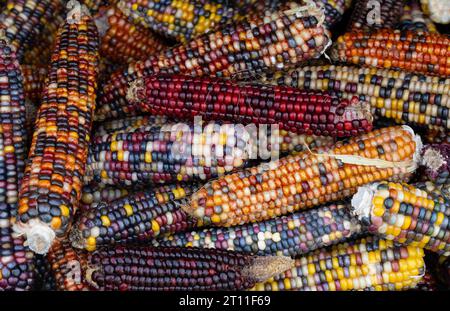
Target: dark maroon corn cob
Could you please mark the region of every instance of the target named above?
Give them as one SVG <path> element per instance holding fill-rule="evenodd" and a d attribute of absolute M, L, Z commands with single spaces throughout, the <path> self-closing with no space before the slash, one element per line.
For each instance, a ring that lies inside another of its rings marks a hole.
<path fill-rule="evenodd" d="M 447 144 L 436 144 L 426 145 L 423 150 L 422 155 L 422 164 L 425 168 L 425 172 L 428 178 L 434 182 L 438 184 L 444 184 L 450 182 L 450 144 Z"/>
<path fill-rule="evenodd" d="M 23 86 L 23 80 L 14 49 L 3 36 L 0 40 L 0 166 L 0 290 L 28 290 L 32 288 L 33 282 L 33 253 L 24 244 L 24 238 L 14 236 L 12 225 L 17 215 L 19 185 L 22 178 L 25 164 L 26 152 L 25 105 Z"/>
<path fill-rule="evenodd" d="M 240 80 L 246 79 L 258 74 L 276 69 L 290 68 L 303 61 L 319 57 L 330 43 L 329 34 L 324 25 L 324 14 L 317 8 L 308 7 L 301 9 L 281 10 L 262 20 L 258 18 L 253 21 L 243 21 L 238 24 L 228 26 L 218 31 L 205 34 L 185 44 L 167 50 L 144 61 L 132 62 L 125 71 L 121 70 L 113 74 L 100 91 L 96 119 L 101 120 L 126 115 L 126 108 L 129 104 L 126 98 L 129 83 L 141 77 L 163 72 L 167 73 L 199 76 L 233 77 Z"/>
<path fill-rule="evenodd" d="M 135 193 L 110 203 L 101 203 L 94 208 L 82 213 L 72 229 L 70 234 L 70 238 L 74 247 L 82 248 L 92 252 L 98 246 L 130 242 L 141 242 L 162 235 L 185 231 L 197 227 L 198 222 L 181 209 L 181 205 L 188 203 L 184 198 L 189 197 L 199 186 L 195 184 L 178 184 L 158 188 L 153 191 Z"/>
<path fill-rule="evenodd" d="M 356 29 L 369 30 L 383 28 L 395 28 L 403 13 L 403 10 L 406 0 L 380 0 L 376 1 L 364 0 L 356 0 L 352 13 L 348 27 L 348 32 Z M 379 12 L 379 19 L 377 19 L 377 15 Z"/>
<path fill-rule="evenodd" d="M 136 103 L 133 107 L 128 108 L 155 115 L 164 115 L 176 118 L 191 118 L 195 116 L 201 116 L 208 120 L 225 120 L 245 124 L 278 124 L 281 129 L 301 134 L 331 136 L 339 137 L 352 136 L 370 131 L 372 127 L 372 118 L 369 105 L 365 103 L 361 103 L 357 97 L 347 100 L 341 100 L 337 97 L 318 91 L 300 90 L 296 88 L 279 86 L 255 85 L 238 85 L 229 80 L 205 77 L 194 78 L 181 75 L 153 75 L 137 81 L 129 89 L 129 100 Z"/>
<path fill-rule="evenodd" d="M 221 250 L 213 249 L 183 248 L 164 248 L 136 247 L 132 246 L 100 250 L 88 255 L 88 268 L 86 274 L 86 280 L 99 290 L 119 290 L 123 291 L 132 290 L 166 291 L 175 290 L 203 291 L 226 290 L 242 290 L 251 288 L 257 281 L 264 280 L 281 273 L 293 266 L 292 258 L 279 256 L 259 257 Z"/>

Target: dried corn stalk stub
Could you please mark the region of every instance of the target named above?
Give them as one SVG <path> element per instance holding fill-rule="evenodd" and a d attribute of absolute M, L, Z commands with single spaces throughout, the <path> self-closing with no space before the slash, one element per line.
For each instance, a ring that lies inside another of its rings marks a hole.
<path fill-rule="evenodd" d="M 421 165 L 426 168 L 425 172 L 428 178 L 438 184 L 446 184 L 450 182 L 450 144 L 444 144 L 435 144 L 427 145 L 423 148 Z"/>
<path fill-rule="evenodd" d="M 266 71 L 288 68 L 308 59 L 317 58 L 322 54 L 330 42 L 330 34 L 323 25 L 324 14 L 316 8 L 304 7 L 288 11 L 278 11 L 265 20 L 255 24 L 245 21 L 234 25 L 230 25 L 219 31 L 206 34 L 187 43 L 167 50 L 144 61 L 130 63 L 126 70 L 114 73 L 101 89 L 99 95 L 99 108 L 96 114 L 97 121 L 125 115 L 125 111 L 130 104 L 126 99 L 129 83 L 144 76 L 161 73 L 184 74 L 192 76 L 202 76 L 231 77 L 241 80 Z"/>
<path fill-rule="evenodd" d="M 450 39 L 448 36 L 435 33 L 419 33 L 412 31 L 403 31 L 388 29 L 381 29 L 381 30 L 370 32 L 363 32 L 359 31 L 349 32 L 339 37 L 331 54 L 332 60 L 343 62 L 369 67 L 404 70 L 411 72 L 444 77 L 450 76 Z"/>
<path fill-rule="evenodd" d="M 187 213 L 203 221 L 206 225 L 211 224 L 225 227 L 264 220 L 303 209 L 342 199 L 352 195 L 357 191 L 357 187 L 375 181 L 383 180 L 406 181 L 418 165 L 422 146 L 420 138 L 407 126 L 380 129 L 357 137 L 351 138 L 344 142 L 339 142 L 326 153 L 316 154 L 308 151 L 222 177 L 209 182 L 191 196 L 190 205 L 182 207 Z"/>
<path fill-rule="evenodd" d="M 450 22 L 450 4 L 448 1 L 438 0 L 420 0 L 422 5 L 422 8 L 426 14 L 428 14 L 433 21 L 437 23 L 444 24 L 449 24 Z"/>
<path fill-rule="evenodd" d="M 380 0 L 376 1 L 366 0 L 356 0 L 348 26 L 348 31 L 362 30 L 367 31 L 384 28 L 394 28 L 401 17 L 403 13 L 403 10 L 406 0 Z"/>
<path fill-rule="evenodd" d="M 46 254 L 55 237 L 64 235 L 68 229 L 72 218 L 77 208 L 81 195 L 82 178 L 87 155 L 89 138 L 95 102 L 95 97 L 98 61 L 98 37 L 95 25 L 91 18 L 85 14 L 83 9 L 78 19 L 72 19 L 72 12 L 69 12 L 67 22 L 61 27 L 57 40 L 41 105 L 39 109 L 28 162 L 22 182 L 19 197 L 18 223 L 14 226 L 16 231 L 25 235 L 30 248 L 37 253 Z"/>
<path fill-rule="evenodd" d="M 450 79 L 386 69 L 368 68 L 340 65 L 320 65 L 318 66 L 307 66 L 283 72 L 277 72 L 273 74 L 263 75 L 261 82 L 277 85 L 295 87 L 302 89 L 332 92 L 341 97 L 347 99 L 358 96 L 360 100 L 370 103 L 374 117 L 378 118 L 382 117 L 400 124 L 414 124 L 422 126 L 434 131 L 441 131 L 450 128 L 449 114 L 450 104 Z M 380 120 L 376 123 L 379 127 Z"/>
<path fill-rule="evenodd" d="M 257 291 L 266 290 L 272 291 L 283 290 L 312 291 L 346 291 L 351 290 L 382 291 L 403 290 L 413 288 L 422 279 L 425 269 L 425 264 L 423 259 L 424 253 L 420 247 L 397 245 L 391 241 L 369 236 L 364 238 L 346 243 L 338 244 L 327 249 L 321 249 L 296 259 L 295 267 L 263 283 L 259 283 L 252 289 Z"/>
<path fill-rule="evenodd" d="M 380 235 L 386 239 L 408 244 L 444 254 L 450 255 L 450 200 L 445 196 L 439 195 L 415 187 L 411 185 L 388 182 L 378 182 L 360 187 L 352 199 L 353 212 L 368 226 L 369 231 Z"/>
<path fill-rule="evenodd" d="M 277 86 L 255 85 L 240 85 L 228 80 L 205 77 L 194 78 L 181 75 L 156 75 L 137 80 L 130 86 L 127 97 L 129 101 L 136 104 L 127 108 L 128 112 L 133 113 L 133 109 L 146 113 L 164 115 L 180 119 L 201 116 L 209 120 L 223 120 L 246 125 L 276 124 L 282 129 L 301 134 L 331 136 L 335 137 L 352 136 L 370 131 L 372 127 L 372 116 L 367 103 L 362 102 L 356 97 L 346 100 L 341 100 L 337 97 L 325 93 L 313 91 L 303 91 L 296 88 Z"/>
<path fill-rule="evenodd" d="M 267 279 L 292 267 L 293 260 L 288 257 L 279 256 L 259 257 L 227 251 L 212 249 L 184 248 L 167 248 L 137 247 L 130 246 L 104 249 L 88 254 L 88 262 L 89 268 L 86 273 L 86 279 L 91 285 L 100 290 L 147 290 L 160 291 L 177 290 L 200 291 L 223 290 L 242 290 L 250 288 L 258 281 Z"/>
<path fill-rule="evenodd" d="M 357 218 L 351 215 L 349 203 L 334 203 L 314 209 L 247 225 L 223 228 L 209 228 L 197 231 L 185 232 L 155 239 L 151 243 L 155 246 L 167 246 L 212 248 L 237 251 L 241 253 L 249 253 L 259 255 L 282 255 L 295 257 L 329 245 L 341 243 L 365 232 Z"/>

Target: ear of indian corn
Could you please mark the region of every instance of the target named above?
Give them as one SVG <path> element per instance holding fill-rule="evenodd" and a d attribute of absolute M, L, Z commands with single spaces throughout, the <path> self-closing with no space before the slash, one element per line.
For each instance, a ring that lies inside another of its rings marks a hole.
<path fill-rule="evenodd" d="M 49 262 L 52 274 L 55 281 L 56 290 L 63 291 L 88 291 L 92 289 L 89 284 L 84 278 L 87 267 L 87 254 L 82 251 L 75 251 L 71 246 L 69 240 L 55 240 L 47 255 L 47 261 Z"/>
<path fill-rule="evenodd" d="M 45 24 L 50 21 L 57 12 L 62 9 L 60 1 L 48 0 L 9 0 L 6 5 L 6 8 L 0 13 L 0 27 L 5 33 L 5 35 L 17 50 L 17 55 L 20 62 L 22 60 L 25 50 L 31 47 L 34 42 L 44 27 Z"/>
<path fill-rule="evenodd" d="M 201 291 L 224 290 L 242 290 L 250 288 L 259 280 L 263 280 L 289 269 L 292 265 L 293 260 L 287 257 L 277 256 L 259 257 L 221 250 L 211 249 L 185 248 L 167 248 L 137 247 L 130 246 L 104 249 L 89 254 L 88 261 L 89 268 L 86 273 L 86 280 L 93 286 L 101 290 L 144 290 L 159 291 L 178 290 Z"/>
<path fill-rule="evenodd" d="M 372 127 L 372 117 L 367 103 L 361 102 L 356 98 L 342 101 L 335 97 L 326 93 L 311 91 L 303 91 L 292 87 L 257 85 L 240 85 L 228 80 L 205 77 L 192 78 L 188 76 L 174 75 L 158 75 L 146 77 L 131 84 L 129 91 L 129 101 L 136 104 L 127 108 L 132 114 L 134 109 L 140 112 L 163 115 L 180 119 L 189 119 L 195 116 L 200 116 L 209 120 L 224 120 L 237 123 L 258 125 L 263 124 L 276 124 L 282 129 L 301 134 L 331 136 L 338 137 L 355 135 L 370 131 Z"/>
<path fill-rule="evenodd" d="M 68 229 L 72 218 L 77 208 L 81 193 L 82 180 L 88 149 L 88 145 L 95 102 L 98 56 L 98 37 L 95 25 L 88 15 L 82 14 L 77 18 L 68 20 L 60 29 L 52 59 L 41 105 L 39 109 L 28 161 L 25 171 L 25 175 L 21 184 L 19 203 L 19 215 L 16 230 L 26 236 L 28 244 L 34 252 L 46 254 L 55 237 L 64 235 Z M 69 18 L 73 12 L 69 12 Z"/>
<path fill-rule="evenodd" d="M 421 165 L 425 167 L 425 172 L 427 177 L 431 180 L 438 184 L 445 184 L 450 183 L 450 144 L 444 144 L 436 144 L 426 145 L 423 150 L 422 156 Z"/>
<path fill-rule="evenodd" d="M 306 150 L 302 153 L 231 174 L 209 182 L 191 196 L 189 205 L 183 207 L 188 213 L 208 224 L 225 227 L 264 220 L 351 196 L 357 191 L 357 187 L 374 181 L 383 180 L 406 181 L 415 169 L 420 156 L 421 144 L 420 137 L 416 136 L 408 126 L 378 129 L 372 132 L 337 143 L 325 153 L 314 153 Z"/>
<path fill-rule="evenodd" d="M 25 107 L 23 89 L 23 80 L 14 49 L 3 36 L 0 40 L 0 159 L 0 291 L 7 290 L 30 290 L 33 285 L 34 274 L 33 253 L 25 246 L 23 237 L 16 237 L 12 229 L 12 225 L 17 214 L 18 196 L 20 181 L 22 179 L 26 155 L 26 134 L 24 125 L 25 119 Z"/>
<path fill-rule="evenodd" d="M 421 32 L 438 32 L 433 22 L 426 16 L 424 14 L 419 5 L 418 0 L 414 0 L 407 3 L 404 8 L 402 17 L 401 17 L 399 22 L 397 28 L 401 30 L 407 30 Z"/>
<path fill-rule="evenodd" d="M 450 128 L 449 114 L 450 104 L 450 78 L 438 77 L 393 70 L 340 65 L 323 65 L 319 66 L 307 66 L 291 70 L 287 72 L 279 72 L 262 77 L 262 82 L 285 86 L 296 87 L 302 89 L 332 92 L 341 97 L 347 99 L 358 96 L 360 100 L 369 103 L 374 117 L 384 117 L 401 124 L 414 124 L 441 131 Z"/>
<path fill-rule="evenodd" d="M 123 108 L 129 105 L 126 99 L 129 83 L 144 76 L 161 72 L 201 76 L 233 77 L 237 79 L 243 79 L 269 70 L 288 68 L 308 59 L 319 57 L 330 42 L 329 33 L 323 25 L 324 14 L 317 9 L 308 7 L 305 11 L 300 9 L 274 12 L 270 17 L 255 22 L 243 21 L 234 25 L 229 25 L 219 31 L 211 32 L 195 39 L 183 45 L 168 49 L 161 53 L 150 57 L 146 61 L 132 62 L 125 71 L 121 70 L 113 74 L 101 89 L 99 95 L 99 108 L 96 116 L 98 120 L 117 117 L 125 114 Z"/>
<path fill-rule="evenodd" d="M 185 198 L 199 187 L 195 184 L 178 184 L 158 188 L 153 191 L 137 192 L 121 199 L 106 203 L 102 203 L 80 215 L 70 234 L 70 238 L 74 247 L 85 249 L 92 252 L 99 246 L 108 246 L 121 243 L 144 242 L 161 235 L 184 231 L 196 227 L 197 221 L 189 216 L 179 207 L 186 203 Z"/>
<path fill-rule="evenodd" d="M 397 69 L 412 72 L 445 77 L 450 76 L 450 39 L 448 36 L 435 33 L 419 33 L 412 31 L 403 31 L 388 29 L 383 29 L 372 32 L 364 32 L 358 31 L 346 33 L 338 38 L 336 45 L 332 53 L 333 60 L 364 66 L 391 69 Z"/>
<path fill-rule="evenodd" d="M 323 247 L 342 242 L 360 234 L 364 231 L 357 219 L 350 214 L 350 203 L 334 203 L 310 210 L 251 224 L 224 228 L 209 228 L 198 231 L 180 233 L 152 240 L 153 246 L 168 246 L 214 248 L 219 249 L 231 250 L 243 253 L 251 253 L 259 255 L 282 255 L 295 257 Z"/>
<path fill-rule="evenodd" d="M 46 256 L 35 254 L 35 275 L 36 275 L 35 279 L 34 290 L 43 291 L 49 291 L 56 290 L 56 283 L 50 263 Z"/>
<path fill-rule="evenodd" d="M 85 184 L 83 187 L 81 200 L 80 203 L 80 210 L 83 211 L 89 210 L 97 207 L 101 202 L 108 203 L 114 201 L 129 195 L 134 192 L 134 189 L 130 189 L 117 187 L 113 186 L 102 187 L 95 184 Z"/>
<path fill-rule="evenodd" d="M 354 31 L 359 29 L 364 30 L 373 30 L 383 28 L 394 28 L 399 20 L 403 13 L 403 8 L 405 4 L 406 0 L 380 0 L 376 1 L 366 0 L 355 0 L 355 4 L 353 9 L 347 29 L 349 31 Z"/>
<path fill-rule="evenodd" d="M 252 290 L 270 290 L 274 291 L 283 290 L 312 291 L 346 291 L 350 290 L 381 291 L 403 290 L 412 288 L 420 281 L 425 269 L 423 257 L 424 253 L 422 249 L 414 246 L 396 246 L 392 241 L 384 240 L 374 237 L 368 237 L 354 241 L 335 245 L 328 249 L 321 249 L 307 255 L 295 259 L 295 267 L 263 283 L 258 283 Z"/>
<path fill-rule="evenodd" d="M 144 60 L 151 55 L 159 52 L 167 47 L 164 41 L 148 29 L 132 24 L 122 12 L 113 5 L 102 10 L 95 17 L 95 21 L 100 33 L 101 42 L 100 47 L 100 54 L 115 62 L 125 64 L 132 61 Z"/>
<path fill-rule="evenodd" d="M 428 14 L 433 21 L 437 23 L 444 24 L 449 24 L 450 22 L 450 4 L 448 1 L 436 0 L 420 0 L 422 5 L 422 8 L 426 14 Z"/>
<path fill-rule="evenodd" d="M 383 238 L 401 243 L 409 244 L 437 252 L 450 254 L 450 200 L 445 196 L 423 190 L 411 185 L 388 182 L 377 182 L 359 188 L 357 192 L 352 199 L 353 212 L 359 217 L 362 222 L 368 225 L 369 231 L 381 235 Z"/>

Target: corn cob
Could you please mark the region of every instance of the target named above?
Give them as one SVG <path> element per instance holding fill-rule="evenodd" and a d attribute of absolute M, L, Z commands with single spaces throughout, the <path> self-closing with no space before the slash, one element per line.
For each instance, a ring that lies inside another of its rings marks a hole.
<path fill-rule="evenodd" d="M 121 11 L 113 6 L 111 6 L 100 11 L 95 20 L 99 30 L 101 39 L 100 50 L 100 54 L 114 62 L 123 63 L 139 60 L 144 60 L 151 55 L 160 51 L 167 47 L 163 40 L 147 29 L 133 25 Z"/>
<path fill-rule="evenodd" d="M 95 136 L 100 136 L 122 132 L 126 132 L 135 131 L 138 129 L 144 129 L 149 126 L 162 126 L 167 123 L 172 121 L 168 117 L 164 116 L 154 115 L 147 115 L 143 116 L 136 116 L 127 118 L 119 119 L 103 122 L 94 130 Z"/>
<path fill-rule="evenodd" d="M 20 62 L 22 60 L 24 52 L 31 46 L 36 38 L 42 30 L 44 26 L 62 7 L 59 1 L 47 0 L 9 0 L 7 3 L 6 8 L 0 15 L 0 26 L 11 43 L 17 50 L 17 56 Z"/>
<path fill-rule="evenodd" d="M 218 28 L 222 25 L 232 22 L 243 20 L 247 11 L 248 13 L 253 5 L 235 7 L 223 1 L 218 2 L 209 0 L 164 0 L 158 1 L 136 0 L 130 1 L 120 1 L 117 6 L 123 11 L 125 15 L 131 19 L 137 24 L 147 28 L 151 29 L 157 33 L 179 42 L 188 42 L 194 38 Z"/>
<path fill-rule="evenodd" d="M 41 67 L 28 65 L 22 65 L 21 69 L 24 81 L 24 94 L 26 99 L 32 102 L 37 102 L 41 99 L 47 74 L 47 70 L 45 67 Z"/>
<path fill-rule="evenodd" d="M 450 76 L 450 37 L 434 33 L 420 33 L 387 29 L 383 29 L 375 32 L 357 32 L 347 33 L 339 37 L 335 48 L 331 57 L 336 61 L 346 62 L 357 65 L 390 69 L 398 69 L 417 73 L 421 73 L 446 77 Z"/>
<path fill-rule="evenodd" d="M 152 291 L 187 290 L 203 291 L 224 290 L 242 290 L 250 288 L 258 281 L 267 279 L 288 269 L 292 266 L 293 259 L 280 256 L 258 257 L 220 250 L 189 248 L 161 248 L 139 247 L 116 247 L 118 248 L 100 250 L 89 254 L 88 261 L 89 268 L 86 273 L 86 280 L 94 287 L 100 290 L 148 290 Z"/>
<path fill-rule="evenodd" d="M 450 105 L 450 78 L 442 78 L 385 69 L 369 68 L 361 68 L 354 66 L 344 66 L 327 65 L 323 66 L 308 66 L 284 72 L 278 72 L 272 75 L 263 76 L 261 82 L 270 83 L 275 85 L 295 87 L 306 90 L 335 92 L 341 98 L 348 99 L 358 95 L 360 100 L 370 104 L 373 115 L 378 118 L 383 117 L 401 124 L 415 124 L 438 130 L 450 129 L 449 113 Z"/>
<path fill-rule="evenodd" d="M 434 144 L 430 145 L 426 145 L 423 150 L 421 164 L 426 168 L 425 172 L 427 177 L 431 180 L 438 184 L 443 184 L 450 183 L 450 144 Z"/>
<path fill-rule="evenodd" d="M 96 115 L 97 119 L 114 118 L 125 114 L 124 109 L 127 105 L 126 94 L 128 90 L 128 83 L 147 75 L 156 74 L 160 72 L 183 74 L 194 76 L 201 76 L 234 77 L 242 80 L 250 76 L 275 69 L 288 68 L 308 59 L 319 57 L 329 43 L 329 33 L 323 26 L 324 14 L 317 9 L 304 8 L 287 11 L 278 11 L 262 21 L 254 23 L 245 21 L 235 25 L 230 25 L 219 31 L 206 34 L 183 45 L 169 49 L 144 61 L 130 63 L 126 70 L 115 72 L 99 92 L 99 108 Z"/>
<path fill-rule="evenodd" d="M 325 23 L 329 29 L 341 20 L 344 14 L 351 6 L 352 0 L 313 0 L 317 3 L 322 4 L 324 9 L 325 15 Z"/>
<path fill-rule="evenodd" d="M 58 37 L 43 95 L 42 103 L 39 109 L 28 162 L 22 182 L 19 197 L 19 216 L 16 230 L 25 235 L 30 248 L 36 253 L 45 254 L 51 245 L 54 238 L 65 234 L 78 205 L 81 195 L 81 181 L 87 156 L 89 137 L 95 103 L 96 82 L 98 59 L 98 39 L 95 25 L 90 17 L 84 13 L 85 7 L 78 18 L 72 19 L 73 12 L 69 12 L 68 21 L 61 27 Z"/>
<path fill-rule="evenodd" d="M 430 17 L 434 22 L 442 24 L 449 24 L 450 22 L 450 4 L 448 1 L 436 0 L 420 0 L 421 2 L 423 11 L 430 16 Z"/>
<path fill-rule="evenodd" d="M 105 187 L 100 187 L 96 185 L 89 184 L 83 186 L 83 189 L 81 201 L 82 205 L 89 206 L 96 205 L 102 202 L 109 203 L 113 201 L 124 197 L 132 193 L 132 190 L 124 188 L 118 188 L 113 186 Z"/>
<path fill-rule="evenodd" d="M 342 242 L 364 232 L 357 219 L 350 214 L 350 203 L 336 203 L 322 206 L 316 209 L 251 224 L 226 228 L 208 228 L 201 231 L 194 231 L 176 234 L 152 240 L 152 246 L 167 246 L 212 248 L 236 251 L 242 253 L 250 253 L 260 255 L 282 255 L 295 257 L 323 247 Z"/>
<path fill-rule="evenodd" d="M 33 253 L 24 244 L 23 238 L 15 236 L 11 227 L 15 219 L 17 212 L 18 194 L 20 181 L 23 175 L 26 155 L 26 135 L 24 126 L 25 116 L 25 110 L 23 88 L 23 80 L 14 48 L 8 44 L 5 38 L 0 38 L 0 94 L 1 98 L 0 107 L 0 291 L 7 290 L 30 290 L 33 284 Z"/>
<path fill-rule="evenodd" d="M 87 268 L 87 258 L 86 253 L 79 251 L 75 251 L 67 240 L 56 240 L 46 256 L 51 268 L 56 285 L 56 290 L 65 291 L 87 291 L 91 289 L 89 285 L 85 280 L 84 276 Z"/>
<path fill-rule="evenodd" d="M 408 126 L 381 129 L 336 144 L 325 154 L 317 154 L 306 151 L 295 156 L 291 156 L 226 176 L 209 182 L 191 196 L 190 205 L 181 207 L 188 213 L 208 224 L 225 227 L 264 220 L 303 209 L 342 199 L 355 194 L 357 187 L 373 181 L 384 180 L 405 181 L 416 167 L 421 149 L 420 137 L 416 136 Z"/>
<path fill-rule="evenodd" d="M 369 226 L 369 231 L 377 234 L 386 239 L 421 247 L 432 251 L 450 254 L 450 202 L 447 197 L 424 191 L 411 185 L 388 182 L 377 182 L 359 188 L 352 200 L 353 211 L 361 221 Z"/>
<path fill-rule="evenodd" d="M 424 142 L 431 144 L 450 144 L 450 131 L 444 131 L 437 129 L 430 129 L 424 134 L 423 139 L 424 137 Z"/>
<path fill-rule="evenodd" d="M 35 255 L 35 276 L 36 274 L 35 280 L 34 289 L 40 291 L 51 291 L 56 289 L 56 282 L 53 274 L 51 270 L 50 262 L 48 260 L 46 256 L 40 255 Z"/>
<path fill-rule="evenodd" d="M 263 290 L 332 291 L 363 290 L 375 291 L 402 290 L 412 288 L 420 281 L 425 269 L 423 257 L 424 253 L 422 249 L 411 246 L 398 246 L 389 241 L 384 240 L 374 237 L 369 237 L 333 246 L 329 249 L 320 249 L 308 255 L 303 256 L 295 260 L 295 267 L 263 283 L 258 283 L 253 289 L 258 291 Z"/>
<path fill-rule="evenodd" d="M 366 0 L 356 0 L 347 29 L 348 31 L 363 30 L 373 30 L 383 28 L 394 28 L 399 20 L 403 13 L 403 8 L 405 4 L 405 0 L 380 0 L 376 1 Z"/>
<path fill-rule="evenodd" d="M 197 226 L 197 222 L 186 214 L 180 207 L 185 202 L 184 198 L 190 195 L 198 186 L 194 185 L 173 185 L 159 188 L 154 191 L 138 192 L 108 204 L 100 203 L 95 209 L 89 210 L 80 216 L 71 231 L 70 238 L 74 247 L 85 249 L 93 252 L 98 246 L 120 244 L 132 242 L 143 242 L 158 236 L 187 230 Z"/>
<path fill-rule="evenodd" d="M 419 5 L 418 0 L 414 0 L 405 5 L 402 16 L 398 25 L 397 24 L 397 28 L 404 31 L 407 30 L 421 32 L 429 32 L 433 33 L 438 32 L 434 24 L 428 17 L 424 15 Z"/>
<path fill-rule="evenodd" d="M 359 101 L 356 97 L 349 100 L 341 101 L 337 98 L 321 92 L 302 91 L 295 88 L 274 86 L 256 85 L 238 85 L 228 80 L 205 77 L 193 78 L 188 76 L 174 75 L 157 75 L 147 77 L 132 84 L 129 90 L 129 102 L 135 102 L 136 106 L 128 107 L 127 112 L 132 114 L 134 110 L 146 113 L 164 115 L 176 118 L 191 118 L 195 116 L 201 116 L 209 120 L 225 120 L 245 124 L 276 124 L 282 129 L 301 134 L 330 136 L 339 137 L 356 135 L 370 131 L 372 127 L 372 117 L 368 105 Z"/>

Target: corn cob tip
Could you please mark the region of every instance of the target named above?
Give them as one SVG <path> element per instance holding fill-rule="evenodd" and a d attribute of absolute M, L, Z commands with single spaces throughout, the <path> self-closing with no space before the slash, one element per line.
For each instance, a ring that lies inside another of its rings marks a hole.
<path fill-rule="evenodd" d="M 79 3 L 79 1 L 75 0 L 71 0 L 67 3 L 67 7 L 69 10 L 68 14 L 67 12 L 66 22 L 69 24 L 76 24 L 80 23 L 81 19 L 86 16 L 91 17 L 90 11 L 89 10 L 86 6 Z"/>
<path fill-rule="evenodd" d="M 105 10 L 95 15 L 95 19 L 94 21 L 99 33 L 100 38 L 101 37 L 105 36 L 105 35 L 110 27 L 108 20 L 108 16 L 109 17 L 106 10 Z"/>
<path fill-rule="evenodd" d="M 288 270 L 294 267 L 296 261 L 290 257 L 284 256 L 258 256 L 253 259 L 250 265 L 246 266 L 242 271 L 243 275 L 248 278 L 257 282 L 263 282 Z"/>
<path fill-rule="evenodd" d="M 317 1 L 310 0 L 309 0 L 302 1 L 306 4 L 305 5 L 296 7 L 288 10 L 285 10 L 283 13 L 286 15 L 294 15 L 297 17 L 314 16 L 317 18 L 319 27 L 320 26 L 324 24 L 326 18 L 325 13 L 324 6 Z"/>
<path fill-rule="evenodd" d="M 76 229 L 78 226 L 75 224 L 74 223 L 73 229 L 70 231 L 69 236 L 69 240 L 72 246 L 73 247 L 79 249 L 84 249 L 85 247 L 85 240 L 82 236 L 82 235 L 81 231 Z"/>
<path fill-rule="evenodd" d="M 129 88 L 128 88 L 126 97 L 128 101 L 132 103 L 136 103 L 140 101 L 140 95 L 143 91 L 145 87 L 145 83 L 143 79 L 137 79 L 129 83 Z"/>
<path fill-rule="evenodd" d="M 373 198 L 375 194 L 376 186 L 377 188 L 378 183 L 371 183 L 373 184 L 366 185 L 359 187 L 357 191 L 353 196 L 351 200 L 352 212 L 353 215 L 357 216 L 359 220 L 369 217 L 371 211 Z"/>
<path fill-rule="evenodd" d="M 27 224 L 19 223 L 15 223 L 13 226 L 14 233 L 20 236 L 24 235 L 26 238 L 26 243 L 33 252 L 42 255 L 46 255 L 52 245 L 56 235 L 55 233 L 49 226 L 38 219 L 31 219 Z"/>
<path fill-rule="evenodd" d="M 434 148 L 430 146 L 423 153 L 421 161 L 421 165 L 426 167 L 426 169 L 431 171 L 433 175 L 434 174 L 437 175 L 439 171 L 446 163 L 445 159 L 441 152 L 438 148 Z"/>
<path fill-rule="evenodd" d="M 402 128 L 411 134 L 415 143 L 415 151 L 413 157 L 413 161 L 415 166 L 414 170 L 419 165 L 421 158 L 422 151 L 423 147 L 423 144 L 420 135 L 416 134 L 415 133 L 413 129 L 410 126 L 404 125 L 403 124 Z"/>

